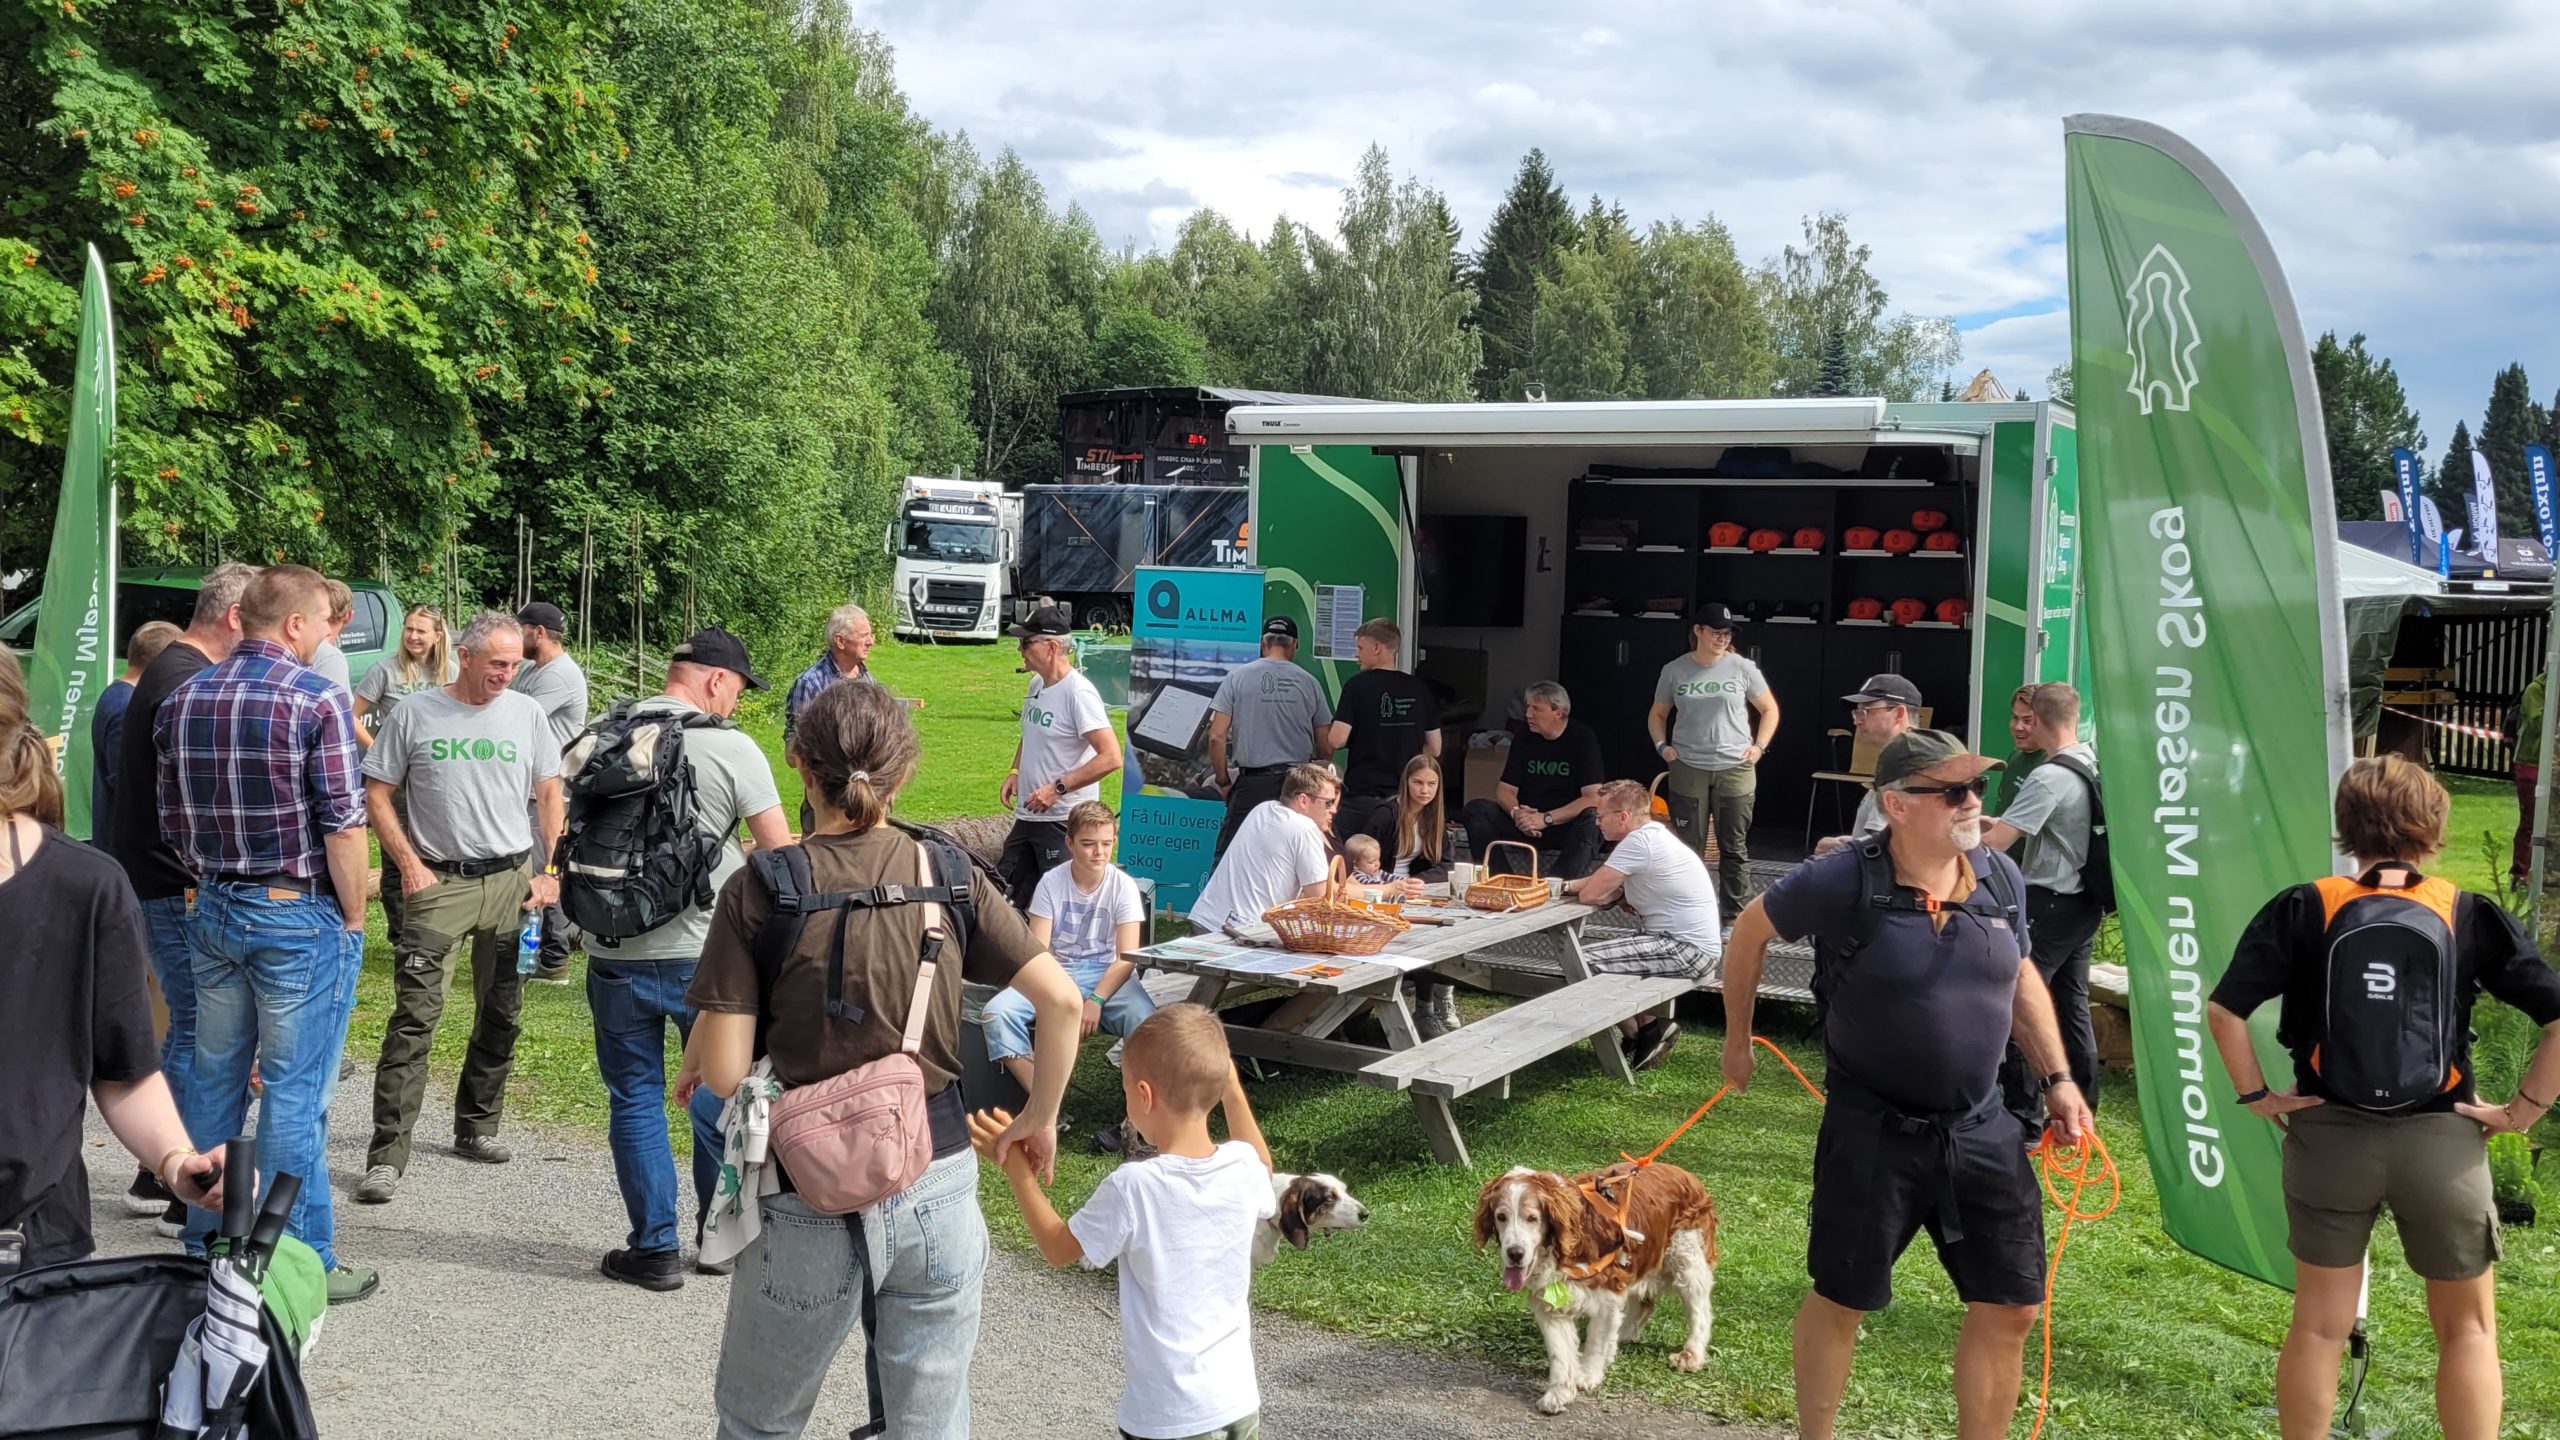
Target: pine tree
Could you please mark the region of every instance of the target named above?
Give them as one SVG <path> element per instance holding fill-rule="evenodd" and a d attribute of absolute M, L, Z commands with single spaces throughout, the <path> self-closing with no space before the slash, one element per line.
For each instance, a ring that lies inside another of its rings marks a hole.
<path fill-rule="evenodd" d="M 2488 461 L 2495 484 L 2501 535 L 2533 534 L 2533 510 L 2529 480 L 2524 467 L 2523 447 L 2538 439 L 2548 420 L 2537 425 L 2527 376 L 2521 364 L 2512 363 L 2496 376 L 2476 447 Z"/>
<path fill-rule="evenodd" d="M 1473 267 L 1478 292 L 1477 325 L 1482 337 L 1482 362 L 1474 379 L 1477 397 L 1490 401 L 1519 399 L 1518 381 L 1526 377 L 1534 346 L 1539 282 L 1557 279 L 1562 253 L 1576 241 L 1577 227 L 1573 211 L 1542 150 L 1532 149 L 1522 160 L 1511 189 L 1494 212 Z"/>
<path fill-rule="evenodd" d="M 1951 378 L 1945 378 L 1941 381 L 1939 398 L 1941 402 L 1950 403 L 1954 401 L 1956 393 Z"/>
<path fill-rule="evenodd" d="M 1835 326 L 1823 337 L 1818 376 L 1812 394 L 1825 397 L 1843 396 L 1850 393 L 1851 377 L 1849 354 L 1845 334 Z"/>
<path fill-rule="evenodd" d="M 2433 494 L 2446 529 L 2467 528 L 2467 503 L 2472 491 L 2472 442 L 2466 421 L 2458 420 L 2455 432 L 2437 472 Z"/>
<path fill-rule="evenodd" d="M 2381 495 L 2398 487 L 2391 451 L 2400 447 L 2422 455 L 2427 441 L 2390 361 L 2370 354 L 2360 332 L 2341 345 L 2332 331 L 2323 335 L 2313 349 L 2312 362 L 2323 414 L 2336 514 L 2341 520 L 2375 520 L 2383 517 Z M 2465 469 L 2462 494 L 2468 495 L 2469 475 Z"/>

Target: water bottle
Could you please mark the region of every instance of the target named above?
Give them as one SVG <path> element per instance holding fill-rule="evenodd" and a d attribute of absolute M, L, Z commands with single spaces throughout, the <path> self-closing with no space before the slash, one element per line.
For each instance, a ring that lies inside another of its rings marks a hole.
<path fill-rule="evenodd" d="M 528 912 L 519 932 L 519 949 L 516 969 L 520 976 L 532 976 L 538 969 L 542 936 L 542 918 L 539 912 Z"/>

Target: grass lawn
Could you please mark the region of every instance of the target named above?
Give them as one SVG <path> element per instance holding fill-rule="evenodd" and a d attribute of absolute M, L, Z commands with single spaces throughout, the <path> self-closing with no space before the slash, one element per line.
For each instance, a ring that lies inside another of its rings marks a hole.
<path fill-rule="evenodd" d="M 1514 1100 L 1462 1100 L 1456 1107 L 1479 1165 L 1465 1173 L 1435 1166 L 1406 1099 L 1338 1077 L 1290 1073 L 1253 1088 L 1254 1102 L 1284 1168 L 1339 1172 L 1374 1211 L 1370 1227 L 1285 1254 L 1257 1280 L 1264 1306 L 1330 1327 L 1422 1348 L 1460 1350 L 1518 1370 L 1526 1392 L 1544 1360 L 1522 1298 L 1501 1291 L 1493 1265 L 1471 1248 L 1472 1197 L 1483 1180 L 1515 1163 L 1573 1172 L 1652 1145 L 1714 1089 L 1718 1035 L 1707 1022 L 1632 1090 L 1605 1080 L 1584 1052 L 1562 1055 L 1515 1078 Z M 2118 1076 L 2102 1105 L 2102 1132 L 2124 1175 L 2125 1202 L 2110 1220 L 2074 1231 L 2058 1294 L 2052 1435 L 2198 1437 L 2272 1433 L 2271 1373 L 2289 1309 L 2286 1296 L 2191 1258 L 2163 1238 L 2128 1077 Z M 1703 1373 L 1681 1376 L 1665 1364 L 1681 1323 L 1674 1305 L 1623 1353 L 1610 1388 L 1727 1419 L 1782 1425 L 1792 1418 L 1788 1323 L 1803 1292 L 1803 1228 L 1816 1107 L 1776 1065 L 1765 1062 L 1752 1092 L 1727 1101 L 1666 1157 L 1699 1173 L 1724 1213 L 1715 1351 Z M 872 658 L 892 688 L 926 700 L 917 716 L 928 760 L 900 808 L 920 820 L 989 810 L 1011 756 L 1021 688 L 1011 648 L 883 645 Z M 1844 1415 L 1847 1434 L 1918 1437 L 1953 1433 L 1948 1371 L 1960 1309 L 1924 1244 L 1897 1273 L 1898 1303 L 1870 1323 Z M 2560 1436 L 2560 1221 L 2509 1233 L 2500 1284 L 2511 1435 Z M 530 986 L 510 1108 L 525 1120 L 602 1128 L 606 1114 L 582 988 Z M 2364 1406 L 2371 1433 L 2432 1436 L 2431 1353 L 2421 1289 L 2389 1237 L 2379 1239 L 2371 1327 L 2376 1363 Z M 2492 783 L 2454 779 L 2453 838 L 2441 871 L 2472 889 L 2502 872 L 2513 792 Z M 1118 1117 L 1118 1084 L 1099 1041 L 1087 1046 L 1066 1105 L 1080 1138 Z M 350 1052 L 376 1052 L 389 996 L 388 949 L 376 924 Z M 1057 1201 L 1071 1211 L 1114 1162 L 1080 1146 L 1062 1160 Z M 1819 1082 L 1818 1049 L 1800 1017 L 1778 1012 L 1764 1023 Z M 982 1187 L 989 1221 L 1008 1244 L 1027 1244 L 999 1176 Z M 440 1032 L 435 1063 L 449 1077 L 464 1047 L 468 990 Z M 778 696 L 774 708 L 742 717 L 779 763 Z M 786 806 L 797 813 L 797 779 L 780 771 Z"/>

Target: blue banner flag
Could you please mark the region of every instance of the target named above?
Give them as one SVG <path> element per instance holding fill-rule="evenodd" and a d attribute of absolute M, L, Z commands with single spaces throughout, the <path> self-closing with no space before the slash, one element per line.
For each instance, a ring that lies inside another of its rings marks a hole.
<path fill-rule="evenodd" d="M 2407 526 L 2411 560 L 2412 565 L 2422 565 L 2420 473 L 2417 457 L 2408 448 L 2396 448 L 2391 452 L 2403 518 Z"/>
<path fill-rule="evenodd" d="M 2523 448 L 2539 536 L 2547 556 L 2560 556 L 2560 537 L 2555 536 L 2553 456 L 2546 446 L 2535 444 Z"/>

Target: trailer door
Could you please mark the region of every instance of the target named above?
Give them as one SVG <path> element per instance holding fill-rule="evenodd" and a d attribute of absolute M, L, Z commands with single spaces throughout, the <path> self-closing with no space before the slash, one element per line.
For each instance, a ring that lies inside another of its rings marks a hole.
<path fill-rule="evenodd" d="M 1269 444 L 1255 447 L 1250 545 L 1253 564 L 1265 570 L 1265 617 L 1289 616 L 1302 632 L 1297 661 L 1318 677 L 1329 698 L 1338 698 L 1342 684 L 1357 668 L 1351 634 L 1366 618 L 1403 616 L 1411 584 L 1404 468 L 1398 458 L 1363 446 L 1302 446 Z"/>

